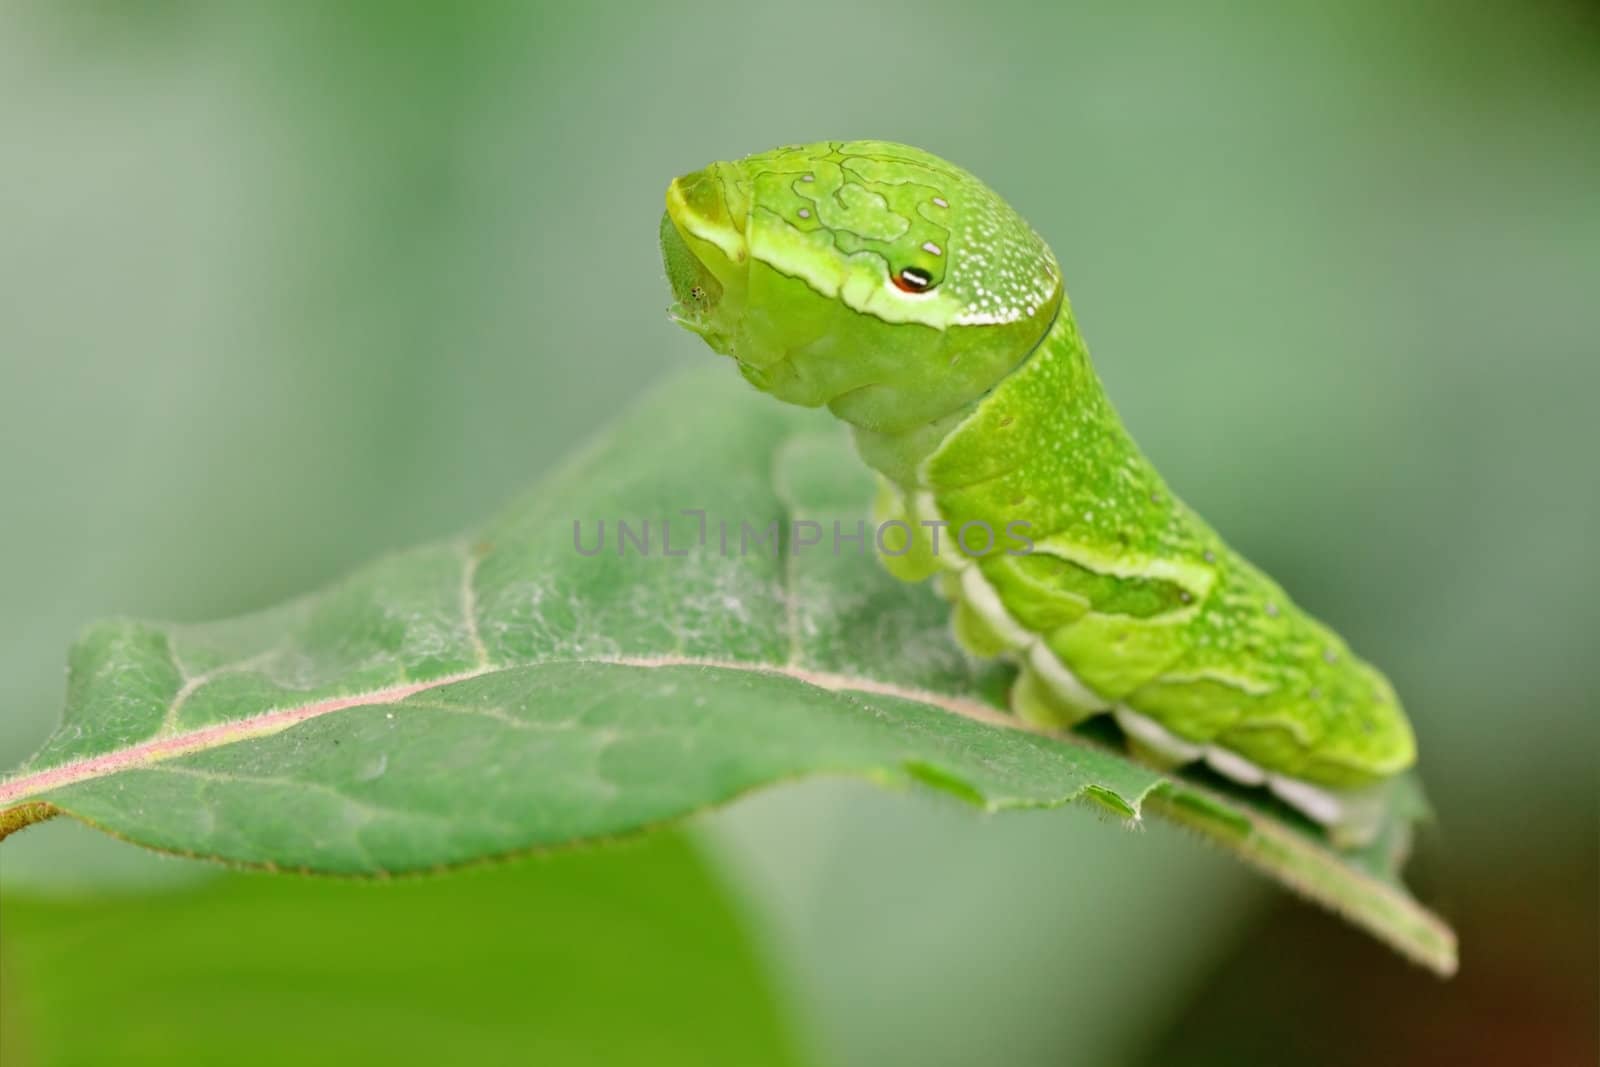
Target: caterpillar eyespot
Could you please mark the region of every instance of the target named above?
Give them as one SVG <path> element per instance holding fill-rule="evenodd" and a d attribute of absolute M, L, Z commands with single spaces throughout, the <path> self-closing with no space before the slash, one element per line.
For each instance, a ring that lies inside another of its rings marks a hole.
<path fill-rule="evenodd" d="M 717 280 L 716 301 L 688 326 L 738 362 L 757 387 L 788 403 L 827 408 L 856 427 L 859 453 L 880 475 L 879 521 L 901 523 L 913 544 L 883 564 L 894 576 L 915 582 L 940 575 L 942 594 L 954 602 L 956 638 L 974 655 L 1004 657 L 1017 665 L 1012 712 L 1034 724 L 1065 728 L 1093 715 L 1112 714 L 1136 754 L 1167 766 L 1201 761 L 1243 786 L 1263 787 L 1325 828 L 1337 845 L 1370 840 L 1377 830 L 1389 781 L 1416 761 L 1413 732 L 1387 680 L 1235 552 L 1171 492 L 1122 427 L 1104 394 L 1064 297 L 1059 266 L 1048 246 L 1008 204 L 972 175 L 924 151 L 888 142 L 823 142 L 755 156 L 678 180 L 668 192 L 662 247 L 670 263 L 692 254 L 704 272 L 668 276 Z M 1024 543 L 1026 552 L 973 552 L 984 538 L 938 538 L 942 528 L 992 530 L 1005 548 Z M 882 263 L 894 288 L 914 296 L 938 288 L 939 300 L 883 300 Z M 830 194 L 846 210 L 819 213 L 806 185 Z M 705 293 L 679 280 L 674 289 L 700 302 Z M 974 488 L 974 471 L 997 472 Z"/>
<path fill-rule="evenodd" d="M 906 267 L 890 276 L 896 287 L 905 292 L 914 294 L 928 291 L 933 285 L 933 279 L 931 274 L 916 267 Z"/>

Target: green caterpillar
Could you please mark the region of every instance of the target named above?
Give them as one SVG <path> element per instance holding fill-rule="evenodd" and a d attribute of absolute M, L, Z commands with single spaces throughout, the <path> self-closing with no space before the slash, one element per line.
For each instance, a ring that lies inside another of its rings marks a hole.
<path fill-rule="evenodd" d="M 735 362 L 748 381 L 783 402 L 826 407 L 852 426 L 860 455 L 881 477 L 876 518 L 907 534 L 883 563 L 898 577 L 914 582 L 937 575 L 961 644 L 978 656 L 1008 655 L 1020 666 L 1009 703 L 1027 721 L 1061 728 L 1109 711 L 1138 755 L 1166 767 L 1201 760 L 1238 783 L 1266 786 L 1346 845 L 1369 840 L 1377 828 L 1387 780 L 1415 762 L 1414 735 L 1388 681 L 1237 553 L 1171 492 L 1122 427 L 1088 359 L 1049 247 L 1002 199 L 972 175 L 922 150 L 887 142 L 857 141 L 792 146 L 709 167 L 672 182 L 660 235 L 678 321 Z M 1024 523 L 1033 551 L 967 554 L 950 533 L 975 524 L 999 532 Z"/>

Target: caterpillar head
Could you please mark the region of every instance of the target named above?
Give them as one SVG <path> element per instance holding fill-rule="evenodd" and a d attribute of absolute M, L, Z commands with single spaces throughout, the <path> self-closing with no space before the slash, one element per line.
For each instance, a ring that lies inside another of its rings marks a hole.
<path fill-rule="evenodd" d="M 735 162 L 718 163 L 673 181 L 660 234 L 667 273 L 676 297 L 672 317 L 735 361 L 751 383 L 785 401 L 810 406 L 826 404 L 842 417 L 867 429 L 894 432 L 933 420 L 980 396 L 1026 356 L 1049 329 L 1064 301 L 1058 266 L 1048 247 L 1002 199 L 970 174 L 918 149 L 884 142 L 829 142 L 779 149 Z"/>

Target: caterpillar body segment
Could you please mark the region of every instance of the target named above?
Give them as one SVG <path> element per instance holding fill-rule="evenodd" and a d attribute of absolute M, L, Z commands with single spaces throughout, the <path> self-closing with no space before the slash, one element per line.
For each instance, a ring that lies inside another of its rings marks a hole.
<path fill-rule="evenodd" d="M 972 176 L 922 151 L 883 142 L 827 142 L 786 148 L 689 174 L 670 186 L 661 239 L 678 320 L 736 363 L 751 383 L 787 402 L 828 408 L 853 426 L 859 454 L 881 477 L 873 515 L 884 530 L 882 562 L 899 579 L 933 580 L 951 604 L 954 633 L 972 655 L 1007 657 L 1018 665 L 1011 708 L 1030 722 L 1062 728 L 1099 714 L 1112 714 L 1136 754 L 1165 767 L 1200 762 L 1244 785 L 1265 787 L 1347 844 L 1368 839 L 1378 826 L 1385 782 L 1415 761 L 1411 730 L 1388 681 L 1237 553 L 1171 492 L 1128 435 L 1104 394 L 1064 294 L 1054 254 L 1005 202 Z"/>

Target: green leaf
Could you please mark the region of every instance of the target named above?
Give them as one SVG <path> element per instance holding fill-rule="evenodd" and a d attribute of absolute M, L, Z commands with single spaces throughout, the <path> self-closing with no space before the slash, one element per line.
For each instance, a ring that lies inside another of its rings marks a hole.
<path fill-rule="evenodd" d="M 28 765 L 0 786 L 0 833 L 61 812 L 148 847 L 262 868 L 376 877 L 634 833 L 783 780 L 824 773 L 930 786 L 992 810 L 1081 804 L 1132 821 L 1151 811 L 1190 826 L 1441 973 L 1454 969 L 1454 934 L 1407 894 L 1397 875 L 1421 795 L 1405 781 L 1378 842 L 1360 854 L 1335 852 L 1314 829 L 1268 799 L 1201 777 L 1174 777 L 1130 761 L 1107 735 L 1042 736 L 1001 713 L 1008 669 L 964 657 L 948 635 L 946 608 L 927 587 L 903 585 L 882 573 L 867 545 L 833 539 L 857 533 L 870 488 L 833 422 L 768 404 L 719 367 L 676 379 L 476 536 L 389 556 L 326 591 L 251 617 L 201 626 L 122 621 L 93 626 L 72 651 L 65 721 Z M 761 540 L 773 522 L 783 530 L 776 545 Z M 635 538 L 618 550 L 619 519 Z M 606 548 L 594 553 L 602 520 Z"/>

